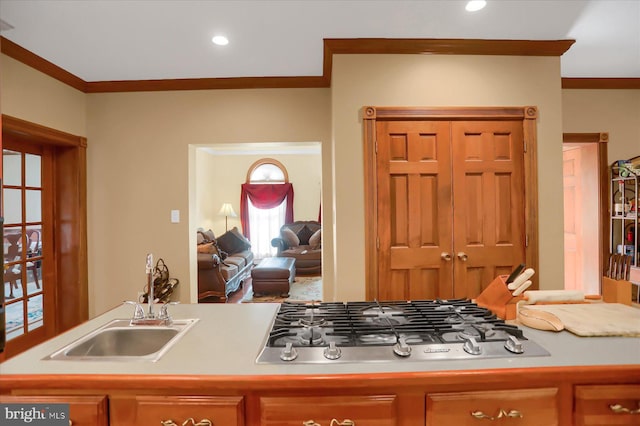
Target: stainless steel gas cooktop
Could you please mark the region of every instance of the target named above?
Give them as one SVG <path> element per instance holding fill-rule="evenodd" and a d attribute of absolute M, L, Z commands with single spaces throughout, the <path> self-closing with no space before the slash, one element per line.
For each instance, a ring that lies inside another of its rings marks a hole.
<path fill-rule="evenodd" d="M 487 310 L 466 299 L 451 299 L 447 300 L 433 300 L 374 302 L 281 303 L 264 347 L 257 359 L 257 363 L 330 363 L 353 362 L 393 362 L 418 361 L 540 356 L 550 355 L 545 349 L 526 338 L 517 326 L 507 324 Z"/>

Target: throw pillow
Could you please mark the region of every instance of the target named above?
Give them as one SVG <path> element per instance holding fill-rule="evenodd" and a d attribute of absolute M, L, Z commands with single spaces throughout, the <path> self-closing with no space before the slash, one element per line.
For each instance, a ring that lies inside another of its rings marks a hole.
<path fill-rule="evenodd" d="M 321 229 L 318 229 L 309 239 L 309 244 L 313 250 L 322 248 L 321 247 Z"/>
<path fill-rule="evenodd" d="M 210 229 L 206 231 L 204 231 L 205 240 L 206 239 L 209 241 L 213 241 L 215 240 L 215 236 L 212 230 Z"/>
<path fill-rule="evenodd" d="M 250 249 L 250 245 L 241 233 L 240 233 L 235 226 L 231 231 L 224 232 L 224 234 L 217 238 L 217 242 L 220 249 L 231 254 L 241 252 Z"/>
<path fill-rule="evenodd" d="M 246 247 L 242 250 L 247 250 L 251 248 L 251 242 L 239 231 L 237 227 L 233 227 L 231 231 L 239 240 L 244 241 Z"/>
<path fill-rule="evenodd" d="M 204 243 L 204 236 L 201 232 L 197 232 L 197 244 L 199 245 Z"/>
<path fill-rule="evenodd" d="M 213 242 L 208 242 L 210 243 L 199 244 L 197 247 L 197 251 L 198 253 L 219 254 L 217 248 Z"/>
<path fill-rule="evenodd" d="M 297 236 L 299 240 L 299 244 L 302 245 L 308 245 L 309 243 L 309 238 L 312 236 L 313 232 L 305 225 L 297 234 Z"/>
<path fill-rule="evenodd" d="M 301 244 L 297 236 L 291 229 L 287 228 L 282 228 L 281 233 L 282 238 L 288 247 L 295 247 Z"/>

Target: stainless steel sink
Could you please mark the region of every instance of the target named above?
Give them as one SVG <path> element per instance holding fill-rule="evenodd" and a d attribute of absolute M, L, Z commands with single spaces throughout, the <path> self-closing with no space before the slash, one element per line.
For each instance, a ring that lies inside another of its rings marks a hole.
<path fill-rule="evenodd" d="M 157 361 L 199 320 L 189 319 L 174 320 L 171 325 L 130 325 L 130 320 L 116 319 L 49 355 L 44 359 L 53 360 L 74 360 L 131 361 Z"/>

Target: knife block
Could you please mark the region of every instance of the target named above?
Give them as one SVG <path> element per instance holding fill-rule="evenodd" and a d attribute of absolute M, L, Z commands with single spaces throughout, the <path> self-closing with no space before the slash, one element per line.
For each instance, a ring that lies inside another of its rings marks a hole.
<path fill-rule="evenodd" d="M 500 275 L 494 279 L 476 299 L 476 303 L 480 306 L 490 310 L 501 319 L 508 320 L 516 319 L 517 315 L 517 303 L 525 298 L 521 295 L 514 297 L 508 288 L 506 282 L 508 275 Z"/>

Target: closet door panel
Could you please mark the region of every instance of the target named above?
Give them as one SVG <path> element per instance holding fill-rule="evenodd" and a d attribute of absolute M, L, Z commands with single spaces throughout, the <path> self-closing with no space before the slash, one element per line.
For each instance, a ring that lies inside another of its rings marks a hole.
<path fill-rule="evenodd" d="M 502 271 L 509 270 L 525 260 L 524 176 L 523 139 L 522 121 L 461 121 L 452 123 L 452 145 L 453 193 L 454 213 L 453 217 L 454 263 L 454 297 L 474 298 Z"/>
<path fill-rule="evenodd" d="M 450 129 L 449 122 L 392 121 L 376 123 L 378 150 L 376 165 L 378 186 L 378 203 L 379 273 L 378 280 L 380 284 L 378 297 L 382 300 L 394 300 L 443 297 L 452 297 L 452 265 L 440 255 L 444 252 L 451 253 L 452 237 Z"/>

